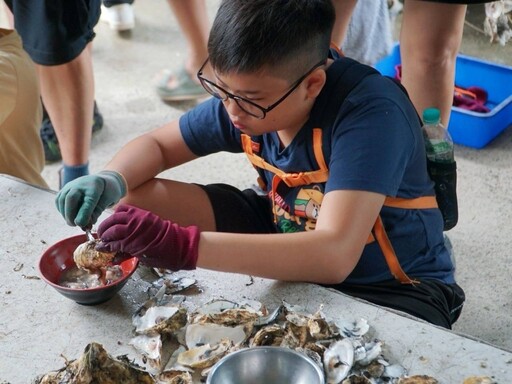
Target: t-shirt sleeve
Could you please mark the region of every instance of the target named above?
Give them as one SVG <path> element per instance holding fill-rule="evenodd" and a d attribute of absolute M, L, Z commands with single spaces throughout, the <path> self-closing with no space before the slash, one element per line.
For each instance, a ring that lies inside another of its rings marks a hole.
<path fill-rule="evenodd" d="M 404 174 L 417 145 L 418 140 L 411 128 L 410 116 L 406 116 L 401 108 L 392 100 L 383 97 L 377 100 L 373 98 L 367 102 L 345 103 L 341 112 L 344 116 L 333 132 L 330 163 L 330 176 L 326 186 L 326 192 L 333 190 L 361 190 L 379 193 L 389 196 L 396 196 L 403 180 Z"/>
<path fill-rule="evenodd" d="M 211 98 L 185 113 L 179 120 L 180 130 L 183 137 L 190 150 L 195 154 L 199 156 L 203 156 L 222 151 L 233 152 L 235 153 L 243 151 L 240 142 L 240 134 L 232 125 L 226 112 L 221 102 L 215 98 Z"/>

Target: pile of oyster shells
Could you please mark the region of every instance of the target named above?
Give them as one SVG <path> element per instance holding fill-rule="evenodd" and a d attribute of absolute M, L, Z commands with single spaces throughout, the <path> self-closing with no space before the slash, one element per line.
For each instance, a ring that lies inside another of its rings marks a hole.
<path fill-rule="evenodd" d="M 165 379 L 171 377 L 180 383 L 191 383 L 203 381 L 215 363 L 228 354 L 240 349 L 261 346 L 276 346 L 287 347 L 306 354 L 324 370 L 327 383 L 363 383 L 373 384 L 388 383 L 437 383 L 436 379 L 426 376 L 406 377 L 407 372 L 401 365 L 389 363 L 383 356 L 383 342 L 370 336 L 370 326 L 364 318 L 354 321 L 332 321 L 326 318 L 321 307 L 313 314 L 302 308 L 285 302 L 270 312 L 261 302 L 250 300 L 236 302 L 224 299 L 214 299 L 196 308 L 187 308 L 184 296 L 168 295 L 165 284 L 150 300 L 135 313 L 132 319 L 136 335 L 130 342 L 142 356 L 147 370 L 155 373 L 158 383 L 169 383 Z M 173 286 L 188 286 L 187 282 L 174 282 Z M 410 379 L 419 381 L 406 381 Z"/>
<path fill-rule="evenodd" d="M 41 384 L 89 384 L 94 382 L 153 383 L 159 384 L 172 383 L 190 384 L 204 382 L 211 368 L 223 357 L 239 349 L 260 346 L 276 346 L 287 347 L 306 354 L 324 370 L 326 384 L 385 384 L 438 384 L 436 379 L 427 375 L 407 376 L 407 372 L 401 365 L 390 363 L 383 355 L 383 342 L 371 336 L 370 326 L 364 318 L 353 321 L 334 321 L 326 318 L 321 307 L 313 314 L 302 308 L 285 302 L 270 312 L 262 303 L 252 300 L 238 302 L 222 299 L 214 299 L 198 307 L 193 307 L 185 298 L 174 293 L 195 284 L 195 280 L 185 278 L 162 282 L 159 290 L 132 317 L 135 335 L 129 342 L 138 352 L 141 361 L 133 362 L 116 360 L 108 355 L 99 344 L 91 343 L 86 348 L 87 357 L 76 360 L 60 371 L 50 373 L 34 382 Z M 80 360 L 88 365 L 90 381 L 78 379 L 77 373 Z M 470 383 L 493 384 L 490 379 L 482 380 Z M 114 365 L 121 376 L 111 373 Z M 131 381 L 125 376 L 129 373 L 135 378 Z M 92 355 L 102 357 L 95 360 Z"/>

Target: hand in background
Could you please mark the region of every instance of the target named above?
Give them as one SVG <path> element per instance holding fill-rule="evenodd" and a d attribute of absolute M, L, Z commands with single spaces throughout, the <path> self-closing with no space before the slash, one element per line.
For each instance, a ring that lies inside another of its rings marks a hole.
<path fill-rule="evenodd" d="M 152 267 L 169 269 L 175 271 L 183 269 L 195 269 L 197 261 L 200 232 L 197 226 L 183 227 L 169 220 L 164 220 L 151 212 L 129 205 L 119 205 L 114 214 L 102 222 L 98 227 L 97 232 L 101 242 L 97 245 L 96 250 L 107 252 L 121 252 L 137 256 L 142 263 Z"/>

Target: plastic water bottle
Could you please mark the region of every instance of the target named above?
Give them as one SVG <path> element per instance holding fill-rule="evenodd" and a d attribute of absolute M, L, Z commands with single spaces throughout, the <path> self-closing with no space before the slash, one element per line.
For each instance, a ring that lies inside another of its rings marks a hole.
<path fill-rule="evenodd" d="M 450 163 L 454 161 L 454 146 L 453 141 L 446 128 L 442 125 L 440 117 L 440 111 L 436 108 L 428 108 L 423 111 L 423 133 L 425 141 L 427 156 L 429 160 L 438 163 Z"/>

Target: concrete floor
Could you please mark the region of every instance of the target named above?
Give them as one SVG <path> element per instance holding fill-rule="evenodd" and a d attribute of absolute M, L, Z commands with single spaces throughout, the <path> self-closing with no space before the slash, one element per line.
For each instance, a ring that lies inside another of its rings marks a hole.
<path fill-rule="evenodd" d="M 466 290 L 467 300 L 463 313 L 455 327 L 456 331 L 512 351 L 512 289 L 510 285 L 510 273 L 512 240 L 511 236 L 512 202 L 510 191 L 512 187 L 512 129 L 508 129 L 486 147 L 480 150 L 457 146 L 456 153 L 458 164 L 459 224 L 449 234 L 456 254 L 458 283 Z M 147 2 L 135 1 L 136 27 L 130 34 L 117 34 L 100 22 L 94 42 L 94 66 L 96 86 L 96 99 L 105 120 L 105 127 L 93 138 L 90 160 L 91 172 L 99 171 L 120 147 L 132 138 L 179 116 L 196 103 L 163 103 L 154 92 L 155 75 L 164 68 L 179 70 L 186 56 L 186 45 L 171 11 L 164 0 Z M 164 175 L 178 179 L 203 183 L 214 182 L 227 182 L 243 188 L 254 182 L 255 174 L 242 155 L 219 154 L 167 172 Z M 512 66 L 512 42 L 507 46 L 491 45 L 483 34 L 468 26 L 465 30 L 461 53 Z M 466 20 L 480 28 L 483 20 L 483 6 L 470 6 Z M 52 188 L 56 190 L 58 163 L 46 166 L 43 174 Z M 209 13 L 212 20 L 218 4 L 218 0 L 208 0 Z"/>

